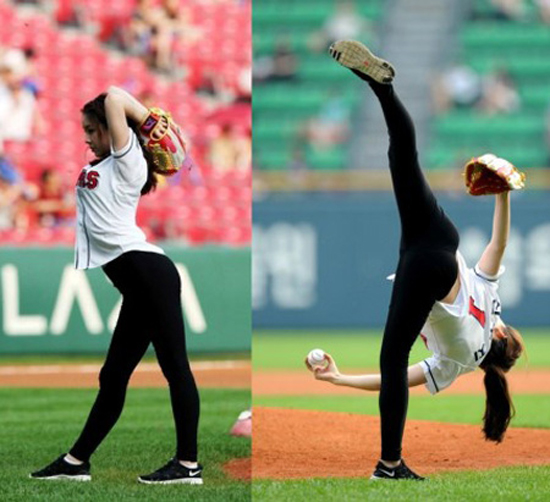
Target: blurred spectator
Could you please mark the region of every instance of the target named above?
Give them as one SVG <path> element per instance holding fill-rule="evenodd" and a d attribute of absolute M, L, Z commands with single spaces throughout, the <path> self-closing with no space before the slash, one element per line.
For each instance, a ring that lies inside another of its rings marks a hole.
<path fill-rule="evenodd" d="M 550 0 L 535 0 L 535 2 L 538 6 L 540 19 L 541 19 L 543 23 L 548 24 L 550 24 Z"/>
<path fill-rule="evenodd" d="M 444 72 L 435 82 L 433 90 L 433 96 L 436 113 L 443 113 L 453 108 L 477 108 L 485 114 L 511 113 L 520 107 L 520 98 L 514 82 L 508 71 L 502 68 L 494 70 L 482 78 L 471 68 L 463 64 L 459 64 Z"/>
<path fill-rule="evenodd" d="M 483 83 L 483 97 L 480 103 L 480 109 L 487 114 L 510 113 L 517 110 L 520 106 L 520 98 L 515 84 L 511 76 L 507 70 L 501 68 L 492 72 L 485 77 Z"/>
<path fill-rule="evenodd" d="M 321 150 L 329 149 L 336 145 L 341 144 L 347 140 L 350 132 L 350 109 L 338 92 L 333 92 L 326 100 L 316 116 L 308 120 L 300 132 L 314 149 Z"/>
<path fill-rule="evenodd" d="M 525 4 L 524 0 L 490 0 L 495 10 L 496 17 L 500 19 L 514 21 L 519 21 L 523 19 L 525 15 Z"/>
<path fill-rule="evenodd" d="M 236 102 L 242 102 L 251 103 L 252 97 L 252 70 L 251 65 L 248 64 L 241 67 L 239 71 L 237 83 L 237 95 Z"/>
<path fill-rule="evenodd" d="M 484 11 L 482 13 L 474 11 L 473 18 L 476 19 L 491 19 L 507 21 L 521 21 L 526 17 L 525 0 L 490 0 L 492 10 Z"/>
<path fill-rule="evenodd" d="M 151 66 L 153 62 L 153 27 L 158 23 L 158 13 L 154 8 L 151 0 L 137 0 L 137 3 L 126 30 L 124 46 L 130 53 L 143 59 Z"/>
<path fill-rule="evenodd" d="M 34 132 L 40 132 L 43 126 L 36 104 L 36 100 L 32 91 L 24 85 L 26 74 L 26 66 L 25 57 L 21 51 L 9 50 L 4 54 L 0 63 L 0 139 L 4 140 L 25 141 L 29 140 Z"/>
<path fill-rule="evenodd" d="M 435 81 L 433 89 L 433 96 L 436 113 L 442 113 L 454 107 L 459 108 L 469 108 L 475 106 L 481 98 L 482 94 L 482 81 L 479 75 L 470 67 L 464 64 L 458 64 L 443 72 Z"/>
<path fill-rule="evenodd" d="M 251 135 L 249 129 L 246 135 L 238 133 L 237 129 L 230 124 L 224 124 L 219 133 L 212 141 L 209 146 L 208 155 L 209 160 L 214 170 L 220 172 L 225 172 L 234 170 L 245 171 L 251 168 Z"/>
<path fill-rule="evenodd" d="M 272 55 L 260 57 L 254 62 L 253 69 L 253 75 L 254 83 L 284 81 L 291 81 L 295 79 L 297 70 L 298 60 L 296 54 L 291 46 L 290 40 L 286 37 L 280 37 L 275 43 L 274 53 Z"/>
<path fill-rule="evenodd" d="M 24 202 L 24 186 L 21 177 L 9 160 L 0 152 L 0 230 L 15 228 L 26 228 L 28 222 L 23 210 Z"/>
<path fill-rule="evenodd" d="M 351 0 L 335 0 L 333 14 L 327 18 L 321 30 L 313 35 L 309 44 L 312 50 L 319 52 L 326 50 L 330 44 L 336 40 L 345 39 L 359 39 L 365 41 L 372 40 L 372 30 L 370 21 L 359 13 L 356 8 L 355 3 Z"/>
<path fill-rule="evenodd" d="M 175 62 L 173 48 L 173 43 L 174 39 L 185 26 L 187 21 L 181 12 L 178 0 L 174 1 L 163 0 L 155 15 L 155 21 L 151 27 L 151 34 L 152 64 L 153 68 L 168 74 L 172 73 L 175 69 Z"/>
<path fill-rule="evenodd" d="M 40 85 L 38 76 L 34 61 L 36 57 L 36 53 L 33 47 L 28 47 L 23 50 L 23 53 L 25 58 L 26 66 L 24 74 L 22 77 L 22 85 L 27 89 L 32 92 L 36 98 L 40 92 Z"/>
<path fill-rule="evenodd" d="M 177 63 L 174 51 L 174 43 L 178 38 L 185 44 L 193 43 L 200 38 L 201 30 L 192 24 L 188 9 L 178 0 L 164 0 L 156 7 L 151 0 L 138 0 L 125 34 L 123 44 L 130 53 L 144 59 L 147 64 L 153 68 L 168 74 L 174 74 L 177 69 Z"/>
<path fill-rule="evenodd" d="M 74 203 L 71 196 L 71 191 L 64 187 L 62 181 L 60 174 L 56 171 L 48 168 L 41 173 L 36 200 L 32 201 L 32 208 L 37 215 L 38 223 L 44 227 L 55 227 L 72 221 L 72 217 L 74 213 Z"/>

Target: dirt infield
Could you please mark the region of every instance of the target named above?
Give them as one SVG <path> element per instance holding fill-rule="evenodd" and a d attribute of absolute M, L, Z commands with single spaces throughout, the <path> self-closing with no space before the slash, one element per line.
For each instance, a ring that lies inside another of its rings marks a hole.
<path fill-rule="evenodd" d="M 365 477 L 370 475 L 379 455 L 379 418 L 369 416 L 340 413 L 255 407 L 253 413 L 253 478 Z M 409 420 L 406 427 L 404 458 L 423 475 L 443 471 L 474 469 L 487 469 L 504 466 L 550 464 L 550 430 L 510 428 L 503 444 L 497 445 L 483 440 L 480 426 Z M 364 395 L 365 391 L 332 385 L 328 383 L 316 381 L 306 369 L 294 371 L 261 371 L 253 373 L 253 395 Z M 513 393 L 529 394 L 535 393 L 550 394 L 550 370 L 515 370 L 507 376 Z M 444 394 L 483 394 L 483 372 L 477 371 L 461 376 Z M 425 386 L 410 389 L 412 394 L 428 394 Z"/>
<path fill-rule="evenodd" d="M 369 477 L 379 456 L 379 419 L 369 416 L 340 413 L 255 407 L 253 411 L 253 456 L 252 477 L 278 479 L 322 477 Z M 550 464 L 550 430 L 511 428 L 508 432 L 505 441 L 499 445 L 485 441 L 478 426 L 411 420 L 406 424 L 404 456 L 410 465 L 421 474 L 429 475 L 441 471 L 487 469 L 506 466 Z"/>
<path fill-rule="evenodd" d="M 346 387 L 336 386 L 328 383 L 315 380 L 309 371 L 305 370 L 285 371 L 255 371 L 253 375 L 253 395 L 325 395 L 329 394 L 346 395 L 362 395 L 365 391 Z M 550 370 L 532 370 L 514 369 L 507 376 L 512 393 L 531 394 L 550 393 Z M 462 376 L 454 382 L 452 386 L 444 390 L 445 394 L 480 394 L 484 392 L 482 371 L 476 371 Z M 429 394 L 424 386 L 411 388 L 411 394 Z"/>
<path fill-rule="evenodd" d="M 0 366 L 0 387 L 93 388 L 98 387 L 98 377 L 101 365 L 95 364 L 76 365 L 64 364 L 62 365 Z M 250 388 L 251 376 L 250 361 L 200 361 L 191 364 L 192 369 L 199 387 L 244 388 Z M 130 386 L 143 388 L 150 387 L 166 387 L 166 381 L 156 363 L 143 363 L 138 366 L 131 379 Z"/>

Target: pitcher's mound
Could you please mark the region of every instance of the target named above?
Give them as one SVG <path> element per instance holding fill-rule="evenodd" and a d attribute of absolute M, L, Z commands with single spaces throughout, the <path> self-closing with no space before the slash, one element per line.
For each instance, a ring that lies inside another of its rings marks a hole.
<path fill-rule="evenodd" d="M 225 472 L 230 478 L 237 479 L 243 481 L 250 481 L 251 477 L 251 458 L 238 458 L 228 461 L 223 467 Z"/>
<path fill-rule="evenodd" d="M 378 418 L 354 414 L 257 407 L 253 409 L 253 459 L 252 478 L 273 478 L 277 479 L 323 477 L 370 477 L 379 457 L 380 443 L 380 424 Z M 408 420 L 406 428 L 403 455 L 410 467 L 421 475 L 428 475 L 440 471 L 486 469 L 506 466 L 550 464 L 550 430 L 515 428 L 509 429 L 503 442 L 499 445 L 484 440 L 480 426 L 423 421 Z"/>

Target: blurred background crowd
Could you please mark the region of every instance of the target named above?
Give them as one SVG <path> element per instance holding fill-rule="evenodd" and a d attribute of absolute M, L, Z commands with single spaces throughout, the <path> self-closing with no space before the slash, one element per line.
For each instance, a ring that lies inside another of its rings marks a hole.
<path fill-rule="evenodd" d="M 546 0 L 477 0 L 411 3 L 400 0 L 305 0 L 301 2 L 264 0 L 256 3 L 253 19 L 254 83 L 254 160 L 258 181 L 276 173 L 294 176 L 301 172 L 384 169 L 387 163 L 385 132 L 381 118 L 359 81 L 355 81 L 327 57 L 326 50 L 331 41 L 342 38 L 358 38 L 396 65 L 398 75 L 396 87 L 415 119 L 422 163 L 429 170 L 446 171 L 458 169 L 472 156 L 495 151 L 523 168 L 550 167 L 550 2 Z"/>
<path fill-rule="evenodd" d="M 81 168 L 93 157 L 86 149 L 80 124 L 80 110 L 84 103 L 112 85 L 119 85 L 135 95 L 147 106 L 159 106 L 169 110 L 186 135 L 194 165 L 190 172 L 163 179 L 157 191 L 143 200 L 138 213 L 138 222 L 152 240 L 168 240 L 190 244 L 215 243 L 229 245 L 249 245 L 251 235 L 251 2 L 247 0 L 66 0 L 0 0 L 0 203 L 0 244 L 72 244 L 74 237 L 74 184 Z"/>

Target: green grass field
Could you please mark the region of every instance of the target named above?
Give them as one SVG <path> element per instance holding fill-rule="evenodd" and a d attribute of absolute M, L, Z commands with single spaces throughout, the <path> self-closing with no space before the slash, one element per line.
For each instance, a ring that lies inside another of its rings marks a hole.
<path fill-rule="evenodd" d="M 231 459 L 250 457 L 250 440 L 228 436 L 228 431 L 239 413 L 250 405 L 250 394 L 249 390 L 201 389 L 201 416 L 199 436 L 199 460 L 204 466 L 204 486 L 151 486 L 138 484 L 137 475 L 150 472 L 166 462 L 174 454 L 175 435 L 167 389 L 129 389 L 122 417 L 113 430 L 92 458 L 92 483 L 71 483 L 60 481 L 44 481 L 28 479 L 28 473 L 42 467 L 68 449 L 79 433 L 96 394 L 92 389 L 4 389 L 0 390 L 1 411 L 0 416 L 0 479 L 1 487 L 0 501 L 38 500 L 43 501 L 115 501 L 146 500 L 151 501 L 186 500 L 209 501 L 250 501 L 250 483 L 228 479 L 223 470 L 222 465 Z"/>
<path fill-rule="evenodd" d="M 333 355 L 342 369 L 377 368 L 382 336 L 382 331 L 312 331 L 308 330 L 298 331 L 274 331 L 255 332 L 253 340 L 253 369 L 304 369 L 304 360 L 308 352 L 314 348 L 320 348 Z M 527 357 L 518 361 L 517 368 L 550 368 L 550 329 L 526 329 L 520 331 L 525 339 L 527 350 Z M 430 354 L 419 338 L 411 353 L 411 362 L 420 361 Z"/>
<path fill-rule="evenodd" d="M 347 500 L 392 501 L 493 501 L 497 499 L 509 501 L 537 500 L 544 501 L 549 500 L 550 486 L 550 464 L 549 466 L 504 468 L 488 471 L 444 473 L 431 476 L 428 483 L 371 483 L 366 479 L 339 479 L 335 478 L 285 481 L 258 480 L 253 482 L 253 500 L 266 501 Z M 253 341 L 253 370 L 290 370 L 305 369 L 303 361 L 309 350 L 318 347 L 332 354 L 342 371 L 358 372 L 377 368 L 382 332 L 296 331 L 264 331 L 255 333 Z M 484 406 L 484 396 L 446 394 L 415 396 L 410 399 L 408 416 L 413 419 L 433 420 L 454 423 L 481 424 Z M 358 396 L 331 395 L 323 396 L 254 396 L 254 405 L 286 408 L 337 411 L 373 415 L 378 415 L 377 394 L 366 393 Z M 512 425 L 527 427 L 550 428 L 550 395 L 514 395 L 517 413 Z M 518 362 L 517 367 L 524 369 L 550 369 L 550 329 L 521 330 L 527 346 L 528 358 Z M 421 342 L 415 345 L 411 354 L 411 363 L 425 358 L 429 353 Z M 434 455 L 438 451 L 434 445 Z"/>

